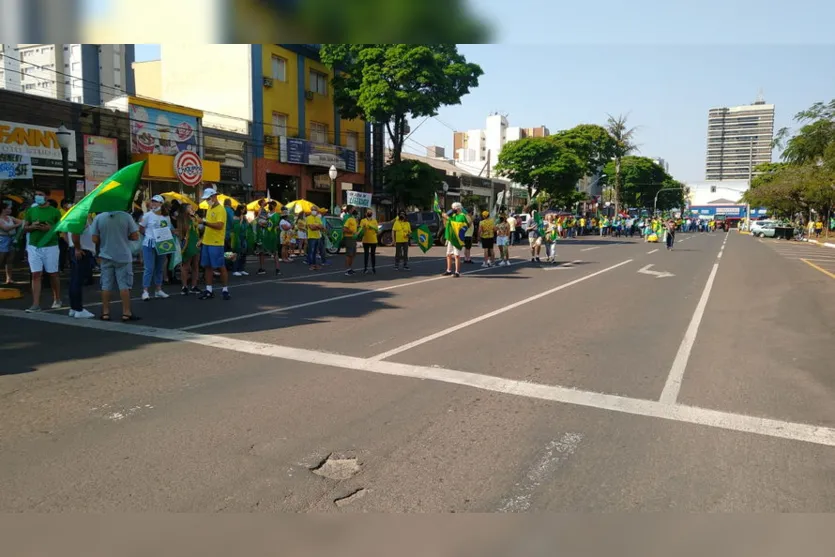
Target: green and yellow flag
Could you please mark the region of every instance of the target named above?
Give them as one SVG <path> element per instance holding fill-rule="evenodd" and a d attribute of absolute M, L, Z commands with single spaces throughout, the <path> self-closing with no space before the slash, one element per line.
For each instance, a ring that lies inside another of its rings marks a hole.
<path fill-rule="evenodd" d="M 63 216 L 57 225 L 44 235 L 38 247 L 45 245 L 58 233 L 63 232 L 81 234 L 86 226 L 89 213 L 101 213 L 113 211 L 129 211 L 139 185 L 145 161 L 139 161 L 121 169 L 105 180 L 91 192 L 70 208 Z"/>
<path fill-rule="evenodd" d="M 425 254 L 432 246 L 433 242 L 432 235 L 430 229 L 424 224 L 416 228 L 413 232 L 413 237 L 415 242 Z"/>
<path fill-rule="evenodd" d="M 434 194 L 433 202 L 433 206 L 432 210 L 437 213 L 440 214 L 442 213 L 439 202 L 438 196 L 436 191 Z"/>
<path fill-rule="evenodd" d="M 454 248 L 459 249 L 463 247 L 465 239 L 465 233 L 470 225 L 465 214 L 458 214 L 454 214 L 449 217 L 445 231 L 445 238 Z"/>
<path fill-rule="evenodd" d="M 335 228 L 335 227 L 328 230 L 327 235 L 328 240 L 330 244 L 333 249 L 338 249 L 342 242 L 343 238 L 343 228 Z"/>

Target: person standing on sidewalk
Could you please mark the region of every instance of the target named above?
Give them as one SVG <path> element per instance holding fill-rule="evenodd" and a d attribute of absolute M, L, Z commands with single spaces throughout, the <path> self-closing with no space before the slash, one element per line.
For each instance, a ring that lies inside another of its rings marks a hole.
<path fill-rule="evenodd" d="M 139 320 L 139 318 L 132 313 L 130 295 L 134 277 L 132 243 L 139 239 L 139 228 L 132 216 L 124 211 L 100 213 L 93 221 L 91 228 L 92 240 L 98 247 L 100 260 L 102 311 L 100 319 L 104 321 L 110 321 L 110 307 L 111 291 L 118 287 L 122 304 L 122 322 Z"/>
<path fill-rule="evenodd" d="M 464 238 L 464 264 L 474 264 L 471 258 L 471 251 L 476 229 L 473 218 L 465 208 L 463 212 L 467 219 L 468 225 L 465 231 Z"/>
<path fill-rule="evenodd" d="M 224 250 L 227 222 L 227 214 L 224 207 L 218 202 L 217 191 L 212 188 L 206 188 L 203 192 L 202 199 L 208 202 L 209 208 L 202 220 L 204 227 L 201 250 L 201 264 L 205 270 L 205 291 L 199 296 L 199 300 L 214 299 L 213 287 L 214 271 L 219 270 L 222 284 L 222 298 L 227 301 L 231 299 L 228 289 L 228 273 L 225 263 Z"/>
<path fill-rule="evenodd" d="M 11 268 L 15 253 L 15 249 L 14 245 L 18 230 L 23 225 L 23 221 L 12 216 L 12 212 L 13 208 L 12 201 L 3 201 L 0 207 L 0 266 L 5 270 L 5 284 L 12 284 L 12 277 Z"/>
<path fill-rule="evenodd" d="M 496 244 L 498 248 L 500 261 L 499 261 L 498 266 L 509 266 L 509 246 L 510 228 L 507 222 L 507 219 L 504 214 L 501 214 L 495 230 L 496 236 Z"/>
<path fill-rule="evenodd" d="M 459 202 L 454 202 L 451 207 L 449 214 L 445 213 L 441 215 L 443 222 L 445 232 L 446 246 L 446 270 L 442 276 L 453 276 L 456 278 L 460 278 L 461 250 L 451 239 L 453 235 L 458 235 L 455 226 L 451 226 L 450 223 L 457 223 L 457 227 L 469 226 L 470 222 L 464 211 L 463 205 Z M 453 261 L 454 263 L 454 273 L 453 270 Z"/>
<path fill-rule="evenodd" d="M 42 286 L 42 276 L 44 272 L 49 275 L 54 300 L 51 309 L 58 309 L 62 306 L 60 298 L 59 265 L 60 250 L 57 234 L 53 235 L 43 246 L 38 245 L 52 228 L 57 225 L 61 217 L 58 209 L 48 204 L 45 193 L 41 190 L 36 190 L 34 199 L 35 204 L 27 210 L 24 219 L 24 231 L 28 233 L 27 238 L 27 256 L 32 276 L 32 283 L 33 305 L 25 311 L 30 313 L 40 311 L 39 305 Z"/>
<path fill-rule="evenodd" d="M 666 245 L 668 251 L 673 249 L 675 233 L 676 229 L 676 224 L 673 219 L 669 219 L 665 224 L 666 228 Z"/>
<path fill-rule="evenodd" d="M 484 253 L 484 260 L 481 267 L 492 267 L 495 263 L 494 243 L 495 241 L 495 224 L 488 211 L 482 211 L 482 219 L 479 224 L 478 233 Z"/>
<path fill-rule="evenodd" d="M 150 300 L 149 290 L 152 284 L 156 287 L 155 298 L 165 298 L 170 297 L 162 290 L 163 275 L 166 264 L 166 255 L 157 253 L 155 234 L 158 229 L 167 228 L 172 229 L 172 224 L 164 208 L 164 197 L 156 195 L 150 200 L 150 211 L 144 214 L 139 225 L 140 232 L 144 237 L 142 248 L 142 255 L 144 268 L 143 277 L 143 286 L 142 301 Z"/>
<path fill-rule="evenodd" d="M 407 218 L 407 214 L 405 210 L 400 210 L 398 216 L 393 223 L 392 230 L 394 236 L 395 246 L 395 262 L 394 269 L 398 271 L 402 260 L 404 270 L 409 270 L 408 261 L 408 256 L 409 240 L 412 232 L 411 225 Z"/>
<path fill-rule="evenodd" d="M 369 257 L 371 264 L 371 273 L 376 274 L 376 252 L 378 240 L 378 222 L 374 217 L 372 210 L 370 208 L 366 211 L 365 218 L 361 220 L 359 224 L 360 228 L 363 232 L 362 241 L 364 252 L 364 274 L 369 274 Z"/>
<path fill-rule="evenodd" d="M 200 290 L 197 285 L 199 280 L 199 256 L 200 252 L 198 224 L 194 214 L 195 210 L 193 205 L 187 203 L 178 213 L 176 231 L 181 243 L 182 260 L 180 265 L 181 289 L 181 294 L 186 296 L 190 293 L 199 294 Z M 189 290 L 189 281 L 192 285 Z"/>
<path fill-rule="evenodd" d="M 91 226 L 92 220 L 88 214 L 88 220 L 81 234 L 67 233 L 69 255 L 71 270 L 69 289 L 70 306 L 69 317 L 81 319 L 88 319 L 95 316 L 83 307 L 82 294 L 84 285 L 93 265 L 96 249 L 93 239 Z"/>
<path fill-rule="evenodd" d="M 307 231 L 307 257 L 309 269 L 314 271 L 319 269 L 317 262 L 317 256 L 319 252 L 319 243 L 323 241 L 322 234 L 324 227 L 322 223 L 322 219 L 319 215 L 318 206 L 312 206 L 309 215 L 305 217 L 304 223 Z"/>

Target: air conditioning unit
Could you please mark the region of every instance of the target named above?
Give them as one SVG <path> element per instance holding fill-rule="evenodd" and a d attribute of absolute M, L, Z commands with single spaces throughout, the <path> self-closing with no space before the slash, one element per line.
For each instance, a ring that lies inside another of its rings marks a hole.
<path fill-rule="evenodd" d="M 274 136 L 270 135 L 265 135 L 264 138 L 264 144 L 267 145 L 273 145 L 274 141 Z"/>
<path fill-rule="evenodd" d="M 272 88 L 273 84 L 273 79 L 270 77 L 263 77 L 263 83 L 264 87 Z"/>
<path fill-rule="evenodd" d="M 314 97 L 314 92 L 312 91 L 306 90 L 305 93 L 305 99 L 309 101 L 312 101 Z"/>

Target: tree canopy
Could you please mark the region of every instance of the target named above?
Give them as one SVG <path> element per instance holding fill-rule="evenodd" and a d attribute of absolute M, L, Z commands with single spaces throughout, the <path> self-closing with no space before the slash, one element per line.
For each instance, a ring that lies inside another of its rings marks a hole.
<path fill-rule="evenodd" d="M 371 123 L 385 123 L 392 145 L 392 162 L 400 163 L 408 118 L 435 116 L 441 106 L 459 104 L 462 97 L 478 85 L 478 78 L 484 73 L 478 65 L 467 61 L 454 44 L 323 44 L 321 50 L 321 59 L 335 74 L 333 80 L 334 100 L 343 118 L 349 119 L 362 118 Z"/>
<path fill-rule="evenodd" d="M 578 181 L 584 174 L 585 165 L 582 159 L 564 143 L 547 137 L 543 138 L 524 138 L 504 144 L 494 171 L 527 188 L 529 198 L 533 198 L 535 191 L 546 191 L 552 198 L 565 199 L 573 192 Z"/>
<path fill-rule="evenodd" d="M 620 178 L 621 182 L 620 195 L 620 202 L 624 207 L 653 209 L 656 194 L 663 189 L 668 190 L 659 194 L 657 208 L 663 210 L 684 207 L 684 194 L 683 185 L 671 177 L 663 168 L 647 157 L 633 156 L 624 156 L 620 162 Z M 606 175 L 600 182 L 611 185 L 616 176 L 616 161 L 611 161 L 602 169 Z"/>
<path fill-rule="evenodd" d="M 581 124 L 570 129 L 561 131 L 549 137 L 549 140 L 558 142 L 570 149 L 580 158 L 583 168 L 583 175 L 593 175 L 600 171 L 603 167 L 615 154 L 616 142 L 607 130 L 601 126 L 590 124 Z"/>
<path fill-rule="evenodd" d="M 393 207 L 426 207 L 430 205 L 434 194 L 441 185 L 441 180 L 436 169 L 425 163 L 420 161 L 405 159 L 398 163 L 392 163 L 384 168 L 384 183 L 385 191 L 393 196 Z"/>
<path fill-rule="evenodd" d="M 778 216 L 792 218 L 800 213 L 806 216 L 811 209 L 824 218 L 831 215 L 835 202 L 835 99 L 827 103 L 819 102 L 795 115 L 795 121 L 803 125 L 793 136 L 790 129 L 784 128 L 779 131 L 775 143 L 779 145 L 786 144 L 781 158 L 785 162 L 760 165 L 755 168 L 757 174 L 752 181 L 751 186 L 744 196 L 744 200 L 752 205 L 767 207 Z"/>

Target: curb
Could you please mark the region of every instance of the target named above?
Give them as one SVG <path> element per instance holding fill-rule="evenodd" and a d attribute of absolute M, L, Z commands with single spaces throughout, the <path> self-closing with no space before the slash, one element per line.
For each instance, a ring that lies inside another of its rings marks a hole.
<path fill-rule="evenodd" d="M 821 242 L 816 240 L 810 239 L 804 239 L 803 241 L 821 246 L 822 247 L 835 248 L 835 243 L 825 242 Z"/>

